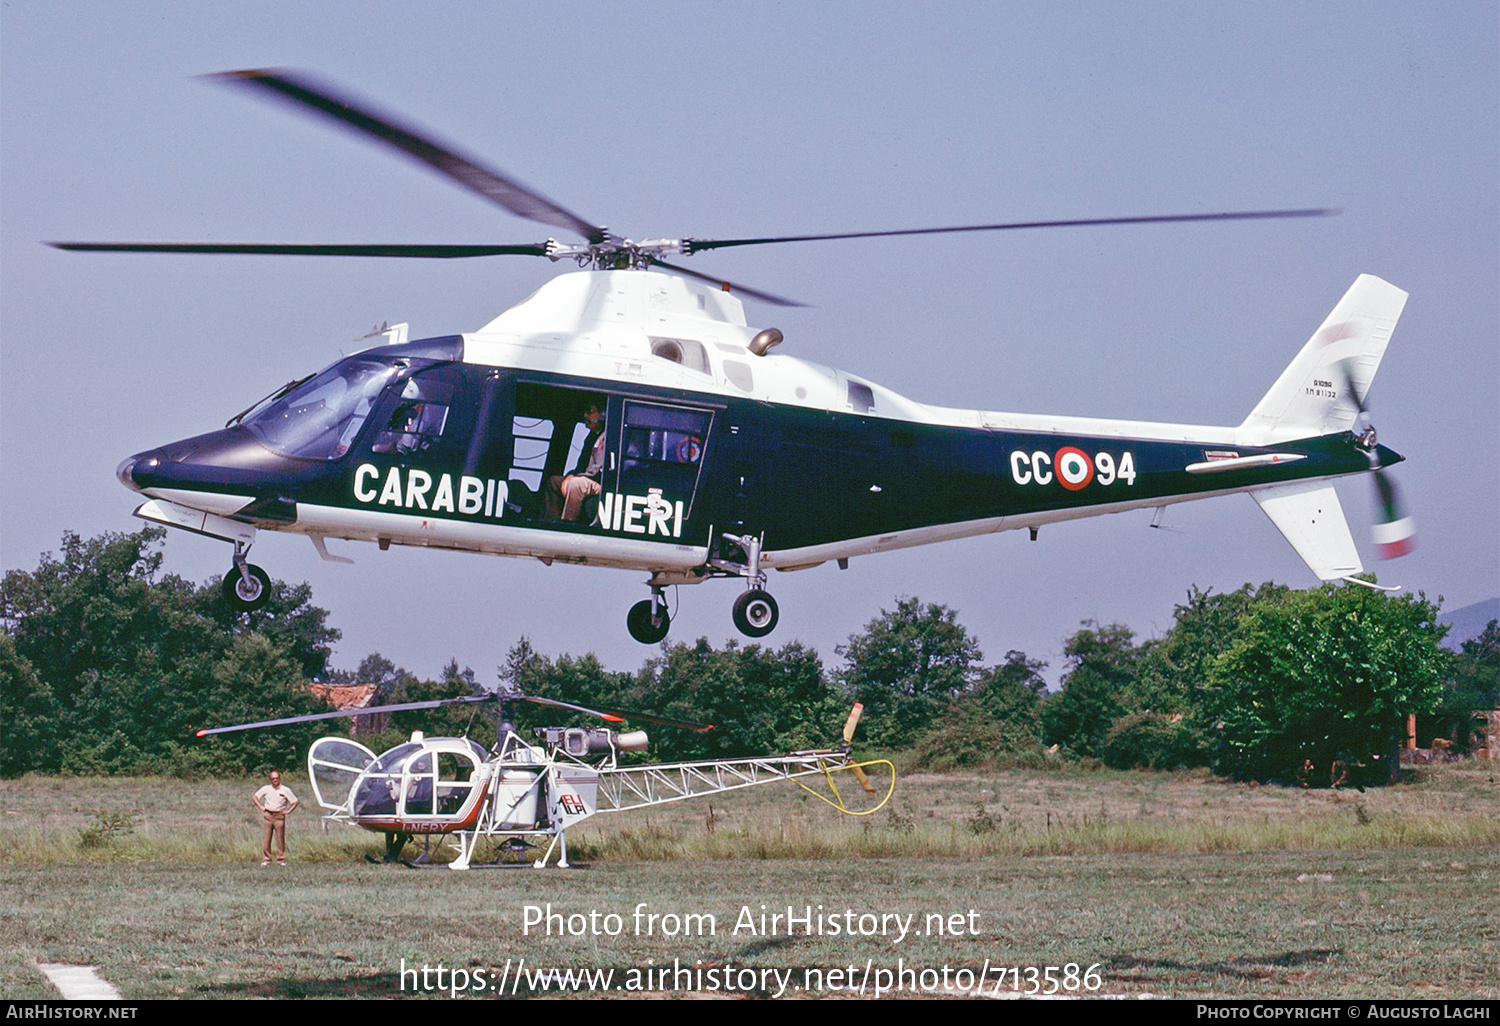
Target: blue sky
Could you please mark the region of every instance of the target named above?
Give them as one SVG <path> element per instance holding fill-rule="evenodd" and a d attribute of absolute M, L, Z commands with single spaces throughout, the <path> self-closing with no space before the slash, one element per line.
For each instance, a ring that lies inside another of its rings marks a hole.
<path fill-rule="evenodd" d="M 126 454 L 210 429 L 280 383 L 329 363 L 378 320 L 410 321 L 414 337 L 475 329 L 562 268 L 521 258 L 452 262 L 76 255 L 43 248 L 43 239 L 262 241 L 533 242 L 547 234 L 364 142 L 193 75 L 244 67 L 304 67 L 413 120 L 588 218 L 628 235 L 735 236 L 1279 207 L 1340 206 L 1343 216 L 1326 220 L 1095 229 L 782 246 L 702 255 L 690 265 L 815 304 L 801 311 L 746 304 L 751 323 L 784 330 L 786 351 L 845 368 L 927 402 L 953 406 L 1201 423 L 1239 423 L 1356 276 L 1368 271 L 1412 293 L 1370 400 L 1382 440 L 1409 458 L 1397 472 L 1422 537 L 1416 554 L 1376 568 L 1382 577 L 1459 607 L 1500 593 L 1500 212 L 1500 18 L 1494 4 L 602 4 L 85 4 L 10 0 L 0 11 L 0 564 L 28 569 L 70 529 L 85 535 L 139 526 L 112 470 Z M 1145 511 L 1045 529 L 1035 545 L 1016 532 L 772 577 L 783 620 L 768 642 L 806 641 L 835 665 L 834 646 L 904 594 L 955 607 L 993 662 L 1015 647 L 1060 669 L 1062 641 L 1085 619 L 1126 622 L 1144 636 L 1164 630 L 1190 585 L 1223 590 L 1269 579 L 1310 586 L 1312 577 L 1248 497 L 1174 507 L 1158 532 Z M 427 675 L 453 655 L 486 678 L 523 633 L 545 653 L 596 651 L 610 667 L 634 669 L 649 652 L 625 636 L 624 610 L 645 593 L 641 574 L 342 544 L 355 566 L 321 563 L 304 538 L 262 535 L 254 558 L 275 576 L 309 583 L 344 635 L 335 662 L 350 667 L 371 650 Z M 731 583 L 681 589 L 673 639 L 730 638 Z M 227 567 L 227 545 L 183 535 L 168 539 L 168 568 L 199 581 Z M 1373 488 L 1355 479 L 1339 487 L 1366 562 Z"/>

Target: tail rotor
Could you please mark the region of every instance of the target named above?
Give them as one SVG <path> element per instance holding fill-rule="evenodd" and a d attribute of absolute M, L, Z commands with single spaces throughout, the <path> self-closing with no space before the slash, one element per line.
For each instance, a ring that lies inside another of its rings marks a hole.
<path fill-rule="evenodd" d="M 1357 445 L 1365 454 L 1373 474 L 1378 508 L 1377 519 L 1371 530 L 1378 558 L 1393 559 L 1407 554 L 1416 548 L 1416 531 L 1414 521 L 1406 512 L 1394 479 L 1382 465 L 1376 432 L 1365 399 L 1356 386 L 1348 360 L 1339 364 L 1345 379 L 1346 392 L 1352 399 L 1358 411 L 1354 432 Z"/>
<path fill-rule="evenodd" d="M 854 703 L 843 729 L 842 736 L 846 751 L 852 747 L 852 740 L 863 709 L 862 703 Z M 851 765 L 851 771 L 861 786 L 871 796 L 876 793 L 875 788 L 865 772 L 862 765 L 856 763 Z"/>

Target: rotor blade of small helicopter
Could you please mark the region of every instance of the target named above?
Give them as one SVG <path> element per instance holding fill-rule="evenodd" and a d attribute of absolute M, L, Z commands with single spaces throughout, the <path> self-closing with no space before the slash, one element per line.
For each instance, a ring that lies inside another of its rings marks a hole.
<path fill-rule="evenodd" d="M 438 708 L 447 705 L 494 701 L 494 695 L 481 696 L 466 696 L 338 711 L 267 720 L 215 728 L 207 728 L 196 731 L 194 736 L 201 737 L 217 734 L 337 718 L 347 718 L 386 712 L 412 711 Z"/>
<path fill-rule="evenodd" d="M 68 251 L 202 254 L 237 254 L 428 258 L 445 259 L 502 255 L 520 255 L 547 256 L 546 246 L 538 244 L 500 245 L 426 244 L 272 244 L 250 243 L 143 243 L 51 242 L 49 246 Z"/>
<path fill-rule="evenodd" d="M 637 721 L 679 728 L 701 733 L 715 729 L 715 725 L 694 721 L 683 720 L 639 711 L 615 708 L 609 711 L 629 721 Z"/>
<path fill-rule="evenodd" d="M 719 240 L 684 239 L 689 254 L 711 249 L 766 244 L 879 237 L 906 236 L 1042 228 L 1242 220 L 1335 216 L 1342 212 L 1334 207 L 1286 210 L 1227 212 L 1090 219 L 1056 220 L 896 230 Z"/>
<path fill-rule="evenodd" d="M 512 695 L 518 698 L 538 704 L 561 708 L 594 716 L 612 722 L 623 722 L 631 720 L 653 723 L 701 732 L 713 729 L 713 725 L 698 722 L 682 720 L 637 711 L 612 708 L 605 710 L 597 709 L 532 695 Z"/>
<path fill-rule="evenodd" d="M 808 304 L 744 286 L 728 280 L 694 271 L 653 258 L 649 262 L 654 266 L 665 268 L 679 274 L 724 287 L 727 286 L 727 291 L 740 294 L 776 305 L 786 307 L 806 307 Z"/>
<path fill-rule="evenodd" d="M 565 709 L 586 714 L 612 722 L 624 722 L 621 717 L 595 709 L 551 699 L 528 695 L 512 695 L 511 698 L 516 698 L 537 704 Z"/>
<path fill-rule="evenodd" d="M 855 703 L 853 706 L 844 726 L 842 736 L 845 744 L 851 744 L 856 729 L 862 713 L 863 707 L 862 703 Z"/>
<path fill-rule="evenodd" d="M 303 73 L 282 69 L 248 69 L 204 76 L 217 81 L 264 90 L 277 98 L 334 119 L 348 127 L 399 150 L 520 217 L 576 233 L 593 244 L 605 241 L 608 235 L 602 227 L 594 225 L 499 172 L 487 168 L 424 135 L 411 126 L 402 125 L 396 118 L 363 106 Z"/>
<path fill-rule="evenodd" d="M 868 776 L 860 765 L 854 763 L 850 768 L 857 781 L 866 792 L 868 794 L 872 795 L 876 793 L 875 788 Z"/>

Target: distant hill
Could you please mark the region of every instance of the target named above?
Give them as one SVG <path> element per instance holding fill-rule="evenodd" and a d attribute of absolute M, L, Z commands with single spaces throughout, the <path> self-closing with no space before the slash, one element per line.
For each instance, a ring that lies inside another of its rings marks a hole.
<path fill-rule="evenodd" d="M 1444 646 L 1456 651 L 1461 650 L 1463 642 L 1480 635 L 1490 620 L 1500 619 L 1500 597 L 1496 597 L 1453 610 L 1440 613 L 1439 622 L 1451 625 L 1451 629 L 1444 641 Z"/>

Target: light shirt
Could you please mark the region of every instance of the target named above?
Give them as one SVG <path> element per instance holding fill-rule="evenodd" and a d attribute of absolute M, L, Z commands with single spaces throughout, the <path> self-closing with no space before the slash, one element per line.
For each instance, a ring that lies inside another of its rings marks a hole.
<path fill-rule="evenodd" d="M 285 813 L 297 800 L 292 791 L 284 785 L 274 787 L 268 784 L 263 786 L 255 793 L 254 798 L 257 804 L 267 811 L 274 813 Z"/>

